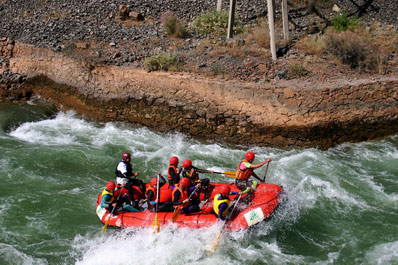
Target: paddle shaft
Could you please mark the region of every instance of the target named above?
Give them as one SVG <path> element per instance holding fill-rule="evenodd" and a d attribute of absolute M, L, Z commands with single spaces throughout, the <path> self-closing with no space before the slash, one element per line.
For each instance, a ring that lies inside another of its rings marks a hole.
<path fill-rule="evenodd" d="M 172 222 L 174 223 L 180 214 L 181 210 L 183 209 L 186 204 L 186 203 L 180 205 L 176 208 L 176 209 L 172 217 Z M 189 203 L 189 201 L 192 196 L 198 188 L 197 186 L 192 192 L 188 198 L 188 202 L 187 203 Z"/>
<path fill-rule="evenodd" d="M 155 212 L 156 212 L 154 221 L 153 223 L 155 227 L 156 225 L 156 230 L 153 232 L 160 232 L 160 223 L 158 217 L 158 207 L 160 194 L 160 182 L 159 175 L 158 173 L 157 180 L 157 190 L 156 201 Z"/>
<path fill-rule="evenodd" d="M 267 164 L 266 170 L 265 173 L 263 180 L 264 183 L 267 175 L 267 174 L 269 166 L 269 165 L 271 161 L 270 160 Z"/>
<path fill-rule="evenodd" d="M 157 180 L 157 193 L 156 200 L 157 200 L 155 209 L 156 215 L 158 211 L 159 198 L 160 196 L 159 192 L 160 194 L 159 190 L 160 182 L 159 175 L 158 173 Z"/>
<path fill-rule="evenodd" d="M 229 171 L 225 171 L 227 172 L 214 172 L 212 173 L 218 174 L 222 174 L 228 177 L 236 178 L 235 177 L 235 172 Z"/>
<path fill-rule="evenodd" d="M 214 243 L 213 244 L 211 251 L 212 254 L 217 247 L 219 240 L 220 242 L 221 236 L 228 222 L 231 218 L 235 209 L 239 202 L 241 198 L 241 196 L 240 194 L 232 210 L 228 216 L 225 220 L 223 225 Z"/>

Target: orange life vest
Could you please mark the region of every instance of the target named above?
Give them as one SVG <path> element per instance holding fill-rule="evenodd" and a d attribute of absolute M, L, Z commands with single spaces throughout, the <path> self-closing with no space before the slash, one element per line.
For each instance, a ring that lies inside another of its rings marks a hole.
<path fill-rule="evenodd" d="M 246 170 L 241 170 L 240 167 L 241 163 L 245 162 L 249 162 L 246 160 L 242 160 L 238 165 L 235 176 L 236 178 L 241 180 L 245 180 L 249 179 L 253 172 L 253 169 L 249 168 L 244 169 Z"/>
<path fill-rule="evenodd" d="M 174 197 L 175 197 L 174 195 L 177 190 L 179 190 L 181 194 L 181 195 L 178 201 L 183 201 L 189 197 L 188 195 L 188 191 L 186 190 L 184 191 L 179 184 L 176 184 L 176 185 L 173 191 L 172 196 L 172 202 L 174 202 Z M 179 207 L 177 206 L 176 206 L 174 207 Z"/>
<path fill-rule="evenodd" d="M 177 168 L 173 165 L 169 165 L 168 170 L 168 180 L 170 184 L 172 180 L 172 176 L 170 174 L 170 168 L 174 169 L 174 171 L 175 173 Z"/>
<path fill-rule="evenodd" d="M 151 199 L 156 200 L 157 196 L 157 191 L 153 186 L 149 185 L 146 190 L 145 195 L 145 196 L 148 200 L 148 192 L 151 191 L 152 191 L 154 195 L 155 196 Z"/>

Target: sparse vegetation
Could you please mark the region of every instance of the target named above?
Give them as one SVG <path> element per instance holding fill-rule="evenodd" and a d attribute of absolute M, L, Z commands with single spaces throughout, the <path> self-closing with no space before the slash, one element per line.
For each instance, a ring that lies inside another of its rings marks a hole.
<path fill-rule="evenodd" d="M 319 56 L 325 52 L 326 44 L 325 45 L 325 40 L 323 35 L 320 35 L 316 34 L 318 35 L 314 35 L 306 36 L 306 37 L 299 40 L 297 44 L 297 48 L 302 51 L 306 54 L 311 55 L 315 55 Z"/>
<path fill-rule="evenodd" d="M 227 11 L 219 11 L 214 10 L 212 11 L 206 12 L 200 16 L 195 19 L 193 23 L 193 29 L 198 32 L 202 34 L 212 34 L 216 36 L 225 36 L 227 31 L 228 23 L 228 16 L 229 16 Z M 234 36 L 243 32 L 243 25 L 239 20 L 237 15 L 235 20 L 233 29 L 234 31 Z"/>
<path fill-rule="evenodd" d="M 360 28 L 361 24 L 359 19 L 356 17 L 349 18 L 346 12 L 343 13 L 343 14 L 336 16 L 332 18 L 332 27 L 337 31 L 348 31 L 346 30 L 356 31 Z"/>
<path fill-rule="evenodd" d="M 146 58 L 144 64 L 145 68 L 149 71 L 160 71 L 158 70 L 165 71 L 176 71 L 180 69 L 180 65 L 177 54 L 168 55 L 170 54 L 158 54 L 160 55 L 153 56 Z"/>
<path fill-rule="evenodd" d="M 168 11 L 164 13 L 163 12 L 161 19 L 161 23 L 165 32 L 168 36 L 173 36 L 179 38 L 185 38 L 188 34 L 188 32 L 186 28 L 182 22 L 178 19 L 177 19 L 176 15 L 171 12 L 172 11 Z"/>
<path fill-rule="evenodd" d="M 365 62 L 369 52 L 366 48 L 366 44 L 364 39 L 356 33 L 351 31 L 339 32 L 329 31 L 326 37 L 326 45 L 329 53 L 334 56 L 338 58 L 341 62 L 348 65 L 352 68 L 356 68 L 361 65 Z"/>
<path fill-rule="evenodd" d="M 268 27 L 264 22 L 260 22 L 259 24 L 253 27 L 249 28 L 248 33 L 246 38 L 248 43 L 253 42 L 254 42 L 259 46 L 257 47 L 265 48 L 269 48 L 269 31 Z"/>
<path fill-rule="evenodd" d="M 288 78 L 290 79 L 294 79 L 302 77 L 307 75 L 308 73 L 308 72 L 302 64 L 295 64 L 290 66 L 289 65 L 288 72 Z"/>
<path fill-rule="evenodd" d="M 226 69 L 225 68 L 222 64 L 218 63 L 213 63 L 210 67 L 209 69 L 210 73 L 214 76 L 222 75 L 226 73 Z"/>
<path fill-rule="evenodd" d="M 275 63 L 271 58 L 269 28 L 263 1 L 260 7 L 252 1 L 248 6 L 238 6 L 235 19 L 244 21 L 245 25 L 237 20 L 233 39 L 225 40 L 228 21 L 228 11 L 212 11 L 201 14 L 187 2 L 179 1 L 180 8 L 175 10 L 174 0 L 166 6 L 174 11 L 164 12 L 160 17 L 152 15 L 159 11 L 144 12 L 134 5 L 128 5 L 131 9 L 127 19 L 121 20 L 118 15 L 116 6 L 106 8 L 99 21 L 96 13 L 89 12 L 84 16 L 78 15 L 68 2 L 65 8 L 52 1 L 38 0 L 21 9 L 18 18 L 24 23 L 32 22 L 35 27 L 29 27 L 28 37 L 21 36 L 21 40 L 30 39 L 32 43 L 41 45 L 75 58 L 85 58 L 94 63 L 141 68 L 145 68 L 151 71 L 187 71 L 195 74 L 216 75 L 223 75 L 229 78 L 258 82 L 273 77 L 277 71 L 289 71 L 289 78 L 296 78 L 307 74 L 308 79 L 315 77 L 319 80 L 328 80 L 346 75 L 357 76 L 365 71 L 396 74 L 396 65 L 398 61 L 398 40 L 397 25 L 395 21 L 390 28 L 385 22 L 395 17 L 385 10 L 393 4 L 385 5 L 381 12 L 390 14 L 388 20 L 381 19 L 380 25 L 371 25 L 373 13 L 362 16 L 361 20 L 348 14 L 361 14 L 360 8 L 334 0 L 289 0 L 289 21 L 290 41 L 284 42 L 280 12 L 275 19 L 276 46 L 278 59 Z M 60 29 L 69 23 L 69 17 L 75 18 L 83 27 L 71 27 L 67 34 L 58 34 Z M 147 15 L 142 22 L 132 19 L 137 11 Z M 214 7 L 214 3 L 206 2 L 204 10 Z M 38 7 L 37 2 L 48 4 L 51 8 Z M 40 16 L 33 11 L 32 7 L 40 8 Z M 93 6 L 99 7 L 98 2 L 93 1 Z M 330 9 L 337 2 L 338 8 Z M 6 12 L 7 18 L 14 12 Z M 337 15 L 343 9 L 347 11 Z M 45 38 L 40 35 L 45 32 Z M 197 35 L 194 31 L 202 33 Z"/>

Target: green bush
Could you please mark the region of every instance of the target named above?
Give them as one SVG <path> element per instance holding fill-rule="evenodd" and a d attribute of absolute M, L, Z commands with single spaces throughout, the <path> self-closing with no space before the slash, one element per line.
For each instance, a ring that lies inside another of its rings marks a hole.
<path fill-rule="evenodd" d="M 228 19 L 229 15 L 228 11 L 219 11 L 213 10 L 204 13 L 200 16 L 195 19 L 193 23 L 193 29 L 198 32 L 202 34 L 212 34 L 216 36 L 225 36 L 228 28 Z M 240 20 L 239 20 L 235 14 L 234 26 L 233 29 L 235 35 L 243 32 L 243 26 Z"/>
<path fill-rule="evenodd" d="M 149 71 L 165 71 L 172 70 L 176 71 L 180 69 L 180 65 L 177 54 L 168 55 L 170 54 L 158 54 L 160 55 L 153 56 L 146 58 L 144 64 L 145 68 Z"/>
<path fill-rule="evenodd" d="M 355 16 L 356 17 L 349 18 L 346 12 L 343 13 L 343 14 L 336 16 L 332 18 L 332 27 L 337 31 L 348 31 L 346 30 L 356 31 L 358 30 L 361 24 L 359 19 Z"/>
<path fill-rule="evenodd" d="M 168 36 L 174 36 L 180 38 L 184 38 L 188 35 L 188 31 L 187 30 L 181 21 L 177 19 L 177 18 L 172 12 L 168 11 L 162 14 L 161 21 L 162 25 L 165 32 Z"/>

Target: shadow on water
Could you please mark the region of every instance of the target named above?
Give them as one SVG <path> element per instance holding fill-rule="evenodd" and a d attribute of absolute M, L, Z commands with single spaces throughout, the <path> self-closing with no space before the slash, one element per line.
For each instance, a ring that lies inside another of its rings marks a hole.
<path fill-rule="evenodd" d="M 0 130 L 6 133 L 12 131 L 20 125 L 27 122 L 33 122 L 42 120 L 50 118 L 55 116 L 58 110 L 53 106 L 42 101 L 34 101 L 34 102 L 19 104 L 4 103 L 0 103 Z"/>

